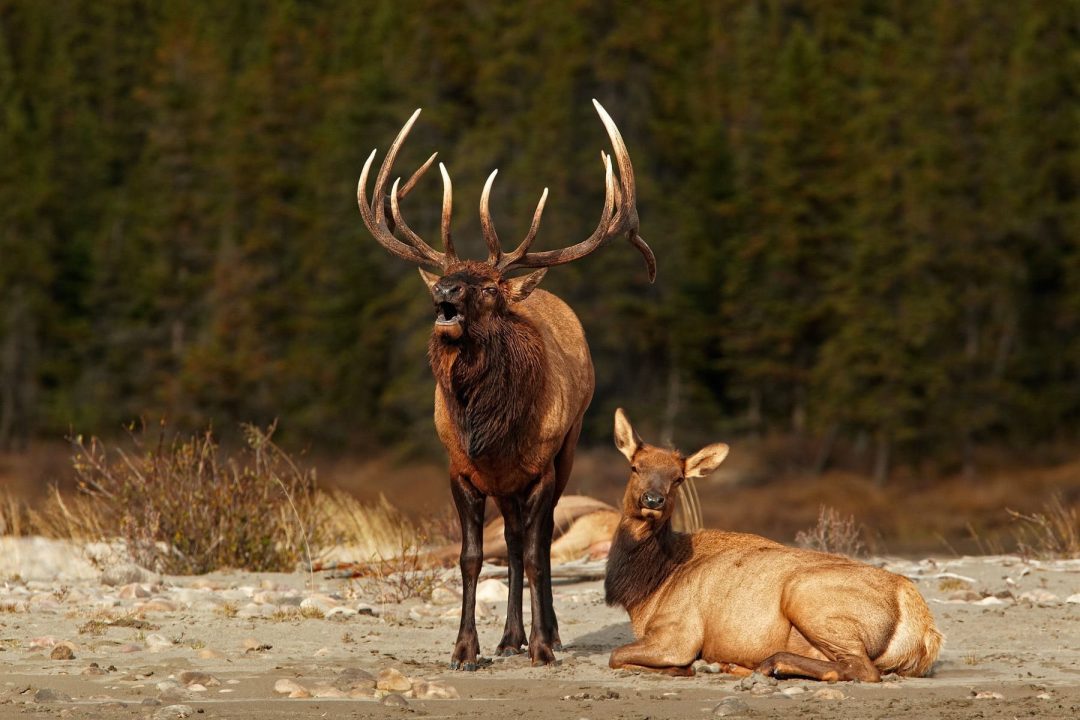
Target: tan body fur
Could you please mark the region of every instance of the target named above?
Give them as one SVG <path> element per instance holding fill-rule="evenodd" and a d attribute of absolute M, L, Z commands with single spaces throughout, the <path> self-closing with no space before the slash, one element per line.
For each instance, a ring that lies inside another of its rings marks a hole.
<path fill-rule="evenodd" d="M 623 503 L 622 516 L 609 557 L 606 584 L 607 603 L 626 607 L 638 640 L 613 650 L 609 663 L 614 668 L 639 668 L 677 674 L 692 674 L 691 665 L 698 658 L 723 664 L 728 672 L 745 675 L 755 670 L 767 674 L 829 680 L 879 681 L 881 673 L 921 676 L 929 672 L 943 643 L 927 604 L 910 579 L 845 557 L 788 547 L 756 535 L 706 530 L 687 535 L 673 531 L 670 522 L 673 500 L 684 478 L 704 476 L 716 468 L 727 454 L 727 445 L 711 445 L 686 459 L 678 453 L 642 443 L 620 409 L 616 421 L 616 443 L 633 465 Z"/>

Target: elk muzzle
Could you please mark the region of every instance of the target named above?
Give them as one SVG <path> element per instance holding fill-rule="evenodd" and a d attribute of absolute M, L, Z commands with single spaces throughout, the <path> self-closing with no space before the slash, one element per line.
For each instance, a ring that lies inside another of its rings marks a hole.
<path fill-rule="evenodd" d="M 461 283 L 440 281 L 433 286 L 431 290 L 435 309 L 435 325 L 438 332 L 455 337 L 460 336 L 464 319 L 464 309 L 465 290 Z"/>
<path fill-rule="evenodd" d="M 664 495 L 653 490 L 648 490 L 642 494 L 640 502 L 643 509 L 658 511 L 664 507 L 666 499 Z"/>

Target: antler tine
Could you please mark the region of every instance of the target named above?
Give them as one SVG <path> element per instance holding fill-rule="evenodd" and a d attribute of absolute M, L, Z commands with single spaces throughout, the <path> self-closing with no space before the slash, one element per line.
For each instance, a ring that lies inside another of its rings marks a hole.
<path fill-rule="evenodd" d="M 427 171 L 433 163 L 439 152 L 434 152 L 421 167 L 417 169 L 407 182 L 402 187 L 398 195 L 399 199 L 403 199 L 410 193 L 417 183 Z"/>
<path fill-rule="evenodd" d="M 608 134 L 619 170 L 618 188 L 614 186 L 611 158 L 606 153 L 602 153 L 605 170 L 605 202 L 600 224 L 588 239 L 564 249 L 534 253 L 526 253 L 512 263 L 517 267 L 545 267 L 572 262 L 593 252 L 607 243 L 615 236 L 626 233 L 628 239 L 643 255 L 646 261 L 651 282 L 655 279 L 655 258 L 651 250 L 638 233 L 639 221 L 636 208 L 636 193 L 633 170 L 625 144 L 615 124 L 601 105 L 594 98 L 593 103 Z"/>
<path fill-rule="evenodd" d="M 439 167 L 442 177 L 444 186 L 441 225 L 441 235 L 445 253 L 447 260 L 447 264 L 457 260 L 457 258 L 452 239 L 451 230 L 452 195 L 452 184 L 448 173 L 443 163 L 439 163 Z"/>
<path fill-rule="evenodd" d="M 516 249 L 502 258 L 497 266 L 499 270 L 503 270 L 517 263 L 527 252 L 537 234 L 545 204 L 548 196 L 548 188 L 544 188 L 543 192 L 535 210 L 532 222 L 529 230 L 526 236 Z"/>
<path fill-rule="evenodd" d="M 446 256 L 427 245 L 406 223 L 402 216 L 400 208 L 400 199 L 407 194 L 398 190 L 400 178 L 397 178 L 393 184 L 389 198 L 392 216 L 395 226 L 401 231 L 416 250 L 430 262 L 444 268 L 446 264 Z"/>
<path fill-rule="evenodd" d="M 480 219 L 483 238 L 488 248 L 487 264 L 497 266 L 502 254 L 500 242 L 491 217 L 489 203 L 491 188 L 499 169 L 495 169 L 486 180 L 480 200 Z"/>
<path fill-rule="evenodd" d="M 362 217 L 368 229 L 378 242 L 394 255 L 417 264 L 432 265 L 444 270 L 449 262 L 446 256 L 430 247 L 401 220 L 400 208 L 393 207 L 401 198 L 405 197 L 434 161 L 435 154 L 416 171 L 402 190 L 398 190 L 398 182 L 394 182 L 393 198 L 387 198 L 385 191 L 386 182 L 397 155 L 421 111 L 417 109 L 404 124 L 388 151 L 377 175 L 373 194 L 369 203 L 366 191 L 368 177 L 376 151 L 372 151 L 365 163 L 358 185 L 357 197 Z M 409 244 L 403 243 L 394 236 L 394 227 L 402 227 Z M 392 219 L 393 227 L 385 220 L 388 206 Z"/>
<path fill-rule="evenodd" d="M 365 224 L 371 234 L 383 247 L 396 256 L 405 260 L 419 264 L 427 265 L 434 264 L 441 267 L 442 263 L 425 256 L 417 249 L 398 240 L 384 223 L 376 219 L 372 206 L 368 201 L 366 194 L 366 185 L 372 162 L 377 150 L 373 150 L 367 159 L 364 166 L 358 183 L 357 198 L 360 211 Z"/>

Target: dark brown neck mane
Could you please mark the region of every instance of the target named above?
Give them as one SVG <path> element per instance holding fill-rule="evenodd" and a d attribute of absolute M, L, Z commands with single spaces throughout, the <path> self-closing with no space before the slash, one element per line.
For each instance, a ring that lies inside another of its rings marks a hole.
<path fill-rule="evenodd" d="M 437 382 L 442 389 L 463 447 L 470 457 L 495 456 L 510 461 L 520 456 L 522 443 L 533 437 L 532 424 L 539 422 L 537 410 L 544 393 L 547 362 L 545 350 L 539 332 L 524 318 L 512 312 L 487 319 L 482 325 L 471 327 L 459 343 L 448 343 L 434 333 L 429 343 L 429 360 Z"/>
<path fill-rule="evenodd" d="M 608 557 L 605 581 L 605 601 L 610 606 L 619 605 L 629 610 L 651 597 L 660 586 L 682 564 L 690 558 L 692 551 L 689 535 L 675 532 L 671 527 L 670 519 L 654 531 L 639 539 L 627 528 L 625 518 L 616 531 Z"/>

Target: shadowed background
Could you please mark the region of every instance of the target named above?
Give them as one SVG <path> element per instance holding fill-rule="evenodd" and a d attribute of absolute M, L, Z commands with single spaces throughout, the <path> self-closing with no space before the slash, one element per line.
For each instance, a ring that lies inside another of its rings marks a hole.
<path fill-rule="evenodd" d="M 446 498 L 442 455 L 431 420 L 433 383 L 425 356 L 432 307 L 414 268 L 391 257 L 363 230 L 355 203 L 355 181 L 371 148 L 385 149 L 415 106 L 425 108 L 396 166 L 407 174 L 436 149 L 455 181 L 455 234 L 461 254 L 483 257 L 476 206 L 487 173 L 500 168 L 491 203 L 504 246 L 522 238 L 542 188 L 551 188 L 537 250 L 583 240 L 595 226 L 604 192 L 599 151 L 609 144 L 589 98 L 603 102 L 625 135 L 637 174 L 642 232 L 659 259 L 657 284 L 649 286 L 638 253 L 621 240 L 586 260 L 550 271 L 542 286 L 566 298 L 585 324 L 598 374 L 572 487 L 614 501 L 626 471 L 610 444 L 613 409 L 623 405 L 649 441 L 676 441 L 685 451 L 721 439 L 734 445 L 727 472 L 742 488 L 703 487 L 706 521 L 785 534 L 827 502 L 854 513 L 900 546 L 938 542 L 919 521 L 939 511 L 938 532 L 955 539 L 972 518 L 1004 521 L 1001 508 L 1041 502 L 1058 490 L 1073 505 L 1080 498 L 1080 257 L 1078 55 L 1080 4 L 1072 0 L 1017 3 L 901 1 L 829 2 L 228 2 L 0 0 L 0 451 L 0 481 L 29 489 L 66 478 L 65 435 L 119 436 L 138 417 L 186 431 L 212 426 L 226 443 L 235 442 L 241 422 L 280 422 L 276 439 L 287 449 L 307 452 L 326 478 L 368 494 L 382 490 L 417 513 L 437 511 Z M 433 175 L 404 202 L 411 226 L 436 241 L 441 187 Z"/>

